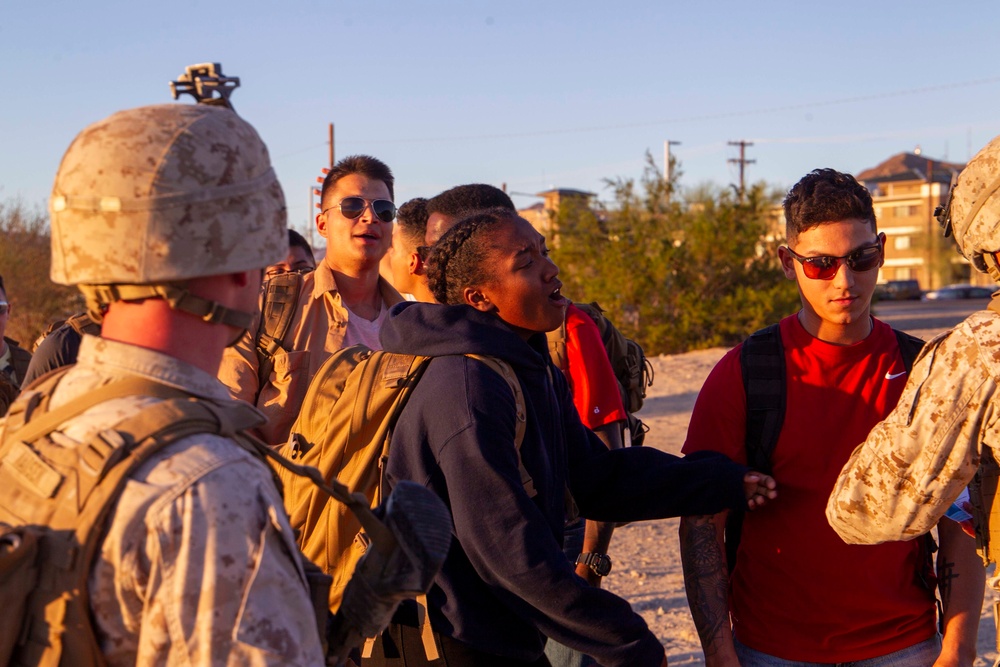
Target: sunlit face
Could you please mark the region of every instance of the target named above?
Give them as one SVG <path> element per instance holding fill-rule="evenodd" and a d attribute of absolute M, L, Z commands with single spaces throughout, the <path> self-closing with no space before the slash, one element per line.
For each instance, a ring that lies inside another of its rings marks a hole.
<path fill-rule="evenodd" d="M 466 288 L 466 302 L 480 310 L 495 313 L 525 339 L 535 333 L 556 330 L 563 322 L 568 301 L 560 292 L 562 284 L 558 277 L 558 268 L 549 258 L 544 239 L 528 222 L 518 217 L 512 217 L 506 222 L 490 229 L 487 233 L 491 235 L 486 271 L 490 277 L 487 284 Z"/>
<path fill-rule="evenodd" d="M 300 246 L 290 246 L 289 252 L 285 259 L 275 264 L 268 266 L 264 274 L 265 280 L 281 274 L 295 272 L 304 272 L 315 269 L 315 262 L 310 253 Z"/>
<path fill-rule="evenodd" d="M 369 204 L 358 218 L 350 219 L 343 215 L 338 206 L 345 197 L 360 197 L 369 202 L 379 199 L 392 200 L 387 186 L 382 180 L 373 180 L 358 174 L 350 174 L 339 179 L 323 202 L 324 212 L 317 216 L 317 230 L 328 242 L 324 261 L 334 270 L 352 270 L 376 267 L 390 246 L 393 223 L 381 221 L 373 212 Z"/>
<path fill-rule="evenodd" d="M 827 280 L 806 277 L 801 263 L 782 246 L 779 255 L 785 275 L 797 283 L 803 308 L 800 316 L 805 327 L 812 335 L 831 342 L 855 342 L 864 338 L 869 333 L 871 300 L 882 261 L 869 271 L 854 271 L 842 260 L 833 277 Z M 876 243 L 884 246 L 884 235 L 876 235 L 870 224 L 862 219 L 850 219 L 836 222 L 824 223 L 800 233 L 789 246 L 802 257 L 830 256 L 840 257 Z"/>

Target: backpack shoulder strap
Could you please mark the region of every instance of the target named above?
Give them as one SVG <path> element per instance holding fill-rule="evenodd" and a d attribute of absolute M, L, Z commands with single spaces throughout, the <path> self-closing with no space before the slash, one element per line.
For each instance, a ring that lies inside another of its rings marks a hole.
<path fill-rule="evenodd" d="M 778 440 L 785 416 L 786 394 L 785 362 L 779 324 L 775 324 L 755 332 L 744 341 L 741 351 L 741 367 L 746 400 L 746 446 L 748 465 L 756 470 L 771 474 L 771 457 Z"/>
<path fill-rule="evenodd" d="M 94 321 L 87 311 L 82 313 L 78 313 L 72 316 L 65 321 L 65 325 L 69 325 L 73 330 L 81 336 L 85 334 L 95 335 L 99 335 L 101 330 L 101 324 Z"/>
<path fill-rule="evenodd" d="M 466 356 L 482 362 L 501 376 L 508 384 L 513 392 L 516 408 L 515 435 L 515 444 L 522 483 L 530 498 L 538 494 L 533 485 L 532 478 L 525 468 L 521 460 L 520 451 L 526 431 L 526 404 L 520 383 L 512 367 L 506 362 L 499 358 L 488 356 L 470 354 Z"/>
<path fill-rule="evenodd" d="M 780 324 L 776 323 L 752 334 L 743 342 L 740 359 L 746 402 L 746 426 L 745 445 L 748 464 L 752 469 L 771 474 L 771 457 L 778 440 L 783 423 L 786 403 L 785 362 L 780 333 Z M 742 532 L 743 512 L 730 512 L 726 519 L 725 544 L 728 569 L 730 576 L 735 568 Z"/>
<path fill-rule="evenodd" d="M 25 415 L 25 425 L 17 430 L 17 438 L 24 442 L 31 442 L 42 436 L 46 435 L 68 420 L 99 404 L 112 399 L 135 395 L 147 395 L 166 399 L 190 396 L 186 392 L 152 380 L 136 376 L 113 382 L 89 392 L 55 409 L 46 411 L 33 420 L 30 414 Z M 61 375 L 52 376 L 53 383 L 47 386 L 53 387 Z M 46 398 L 52 394 L 46 392 Z"/>
<path fill-rule="evenodd" d="M 925 341 L 922 339 L 899 330 L 893 329 L 904 365 L 907 375 L 909 375 L 915 360 L 925 345 Z"/>
<path fill-rule="evenodd" d="M 258 359 L 258 390 L 267 382 L 274 365 L 274 357 L 278 350 L 283 348 L 298 301 L 303 281 L 301 273 L 291 272 L 278 275 L 270 279 L 265 285 L 259 326 L 255 338 L 255 348 Z"/>
<path fill-rule="evenodd" d="M 560 327 L 546 334 L 551 359 L 556 366 L 565 373 L 567 372 L 566 345 L 567 332 L 566 319 L 565 314 Z"/>

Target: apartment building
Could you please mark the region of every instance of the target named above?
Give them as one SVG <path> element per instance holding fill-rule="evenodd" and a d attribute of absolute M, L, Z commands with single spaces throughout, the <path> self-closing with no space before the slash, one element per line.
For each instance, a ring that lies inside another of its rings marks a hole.
<path fill-rule="evenodd" d="M 575 205 L 588 206 L 592 204 L 597 195 L 590 192 L 567 188 L 553 188 L 536 194 L 543 200 L 529 207 L 518 210 L 518 214 L 526 220 L 538 231 L 554 244 L 554 233 L 553 224 L 561 204 L 571 202 Z"/>
<path fill-rule="evenodd" d="M 875 167 L 860 172 L 855 177 L 872 192 L 879 230 L 886 234 L 885 264 L 880 271 L 879 281 L 902 280 L 917 280 L 923 290 L 934 289 L 948 284 L 968 282 L 985 285 L 988 281 L 979 275 L 956 250 L 952 239 L 945 239 L 934 215 L 935 207 L 945 203 L 952 180 L 965 165 L 930 159 L 918 151 L 894 155 Z"/>

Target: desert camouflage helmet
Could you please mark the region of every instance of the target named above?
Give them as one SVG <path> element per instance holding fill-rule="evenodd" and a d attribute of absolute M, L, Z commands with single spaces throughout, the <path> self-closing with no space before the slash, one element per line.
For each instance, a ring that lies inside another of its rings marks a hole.
<path fill-rule="evenodd" d="M 961 172 L 950 194 L 948 203 L 939 216 L 947 235 L 953 234 L 961 252 L 979 271 L 990 274 L 995 280 L 1000 281 L 1000 268 L 994 253 L 1000 250 L 1000 137 L 996 137 L 974 157 Z"/>
<path fill-rule="evenodd" d="M 261 268 L 281 260 L 288 252 L 284 196 L 270 164 L 267 148 L 254 129 L 231 110 L 213 105 L 154 105 L 122 111 L 84 129 L 71 144 L 60 164 L 50 200 L 52 243 L 51 279 L 58 284 L 149 284 Z"/>

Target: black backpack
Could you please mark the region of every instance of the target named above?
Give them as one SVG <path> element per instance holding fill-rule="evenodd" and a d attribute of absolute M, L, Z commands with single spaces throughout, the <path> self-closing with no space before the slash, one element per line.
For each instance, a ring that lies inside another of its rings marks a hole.
<path fill-rule="evenodd" d="M 771 459 L 783 425 L 786 404 L 785 361 L 779 325 L 775 324 L 754 333 L 744 341 L 740 358 L 746 401 L 746 437 L 745 442 L 748 465 L 753 469 L 768 474 L 772 472 Z M 917 576 L 925 587 L 933 591 L 936 585 L 936 577 L 933 564 L 933 554 L 938 548 L 929 532 L 922 540 Z M 734 569 L 742 530 L 744 512 L 730 512 L 727 518 L 725 541 L 727 561 L 730 575 Z M 893 328 L 906 372 L 910 373 L 914 362 L 925 344 L 923 340 Z"/>

